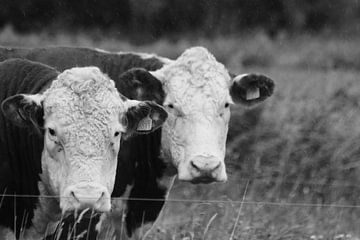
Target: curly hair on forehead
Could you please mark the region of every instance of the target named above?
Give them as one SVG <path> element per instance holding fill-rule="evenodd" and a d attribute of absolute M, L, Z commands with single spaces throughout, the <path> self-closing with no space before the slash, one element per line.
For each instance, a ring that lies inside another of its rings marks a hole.
<path fill-rule="evenodd" d="M 101 119 L 105 121 L 106 116 L 108 117 L 115 113 L 124 109 L 123 102 L 116 88 L 114 83 L 108 76 L 104 74 L 96 67 L 86 67 L 84 68 L 74 68 L 67 70 L 60 74 L 50 87 L 44 94 L 44 109 L 45 115 L 56 113 L 59 117 L 61 116 L 64 121 L 68 123 L 74 122 L 83 118 L 89 118 L 89 117 Z"/>
<path fill-rule="evenodd" d="M 168 65 L 164 66 L 165 84 L 172 84 L 168 82 L 173 81 L 173 78 L 181 78 L 185 81 L 190 81 L 192 85 L 198 86 L 207 85 L 208 82 L 220 81 L 226 83 L 224 84 L 229 85 L 231 81 L 229 74 L 224 65 L 217 61 L 213 55 L 204 47 L 193 47 L 188 49 L 182 54 L 172 63 Z"/>
<path fill-rule="evenodd" d="M 115 93 L 117 92 L 114 81 L 113 81 L 105 74 L 101 72 L 99 68 L 95 67 L 76 67 L 64 71 L 63 73 L 59 74 L 57 78 L 50 87 L 47 92 L 57 88 L 65 87 L 71 89 L 71 91 L 78 95 L 87 94 L 94 94 L 104 89 L 109 90 Z"/>

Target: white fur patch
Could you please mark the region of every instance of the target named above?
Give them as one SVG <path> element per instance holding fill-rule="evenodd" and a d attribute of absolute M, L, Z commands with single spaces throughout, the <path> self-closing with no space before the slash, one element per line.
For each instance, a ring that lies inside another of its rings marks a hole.
<path fill-rule="evenodd" d="M 44 94 L 44 102 L 45 124 L 47 127 L 50 117 L 54 126 L 61 126 L 63 145 L 69 158 L 79 155 L 87 156 L 87 158 L 103 158 L 106 156 L 107 146 L 112 135 L 111 128 L 115 121 L 119 119 L 120 114 L 124 113 L 126 109 L 124 104 L 120 97 L 113 81 L 104 74 L 97 67 L 88 67 L 84 68 L 72 68 L 61 73 Z"/>
<path fill-rule="evenodd" d="M 36 105 L 41 106 L 42 102 L 44 98 L 42 94 L 28 95 L 30 94 L 24 94 L 25 99 L 29 102 L 34 102 Z"/>

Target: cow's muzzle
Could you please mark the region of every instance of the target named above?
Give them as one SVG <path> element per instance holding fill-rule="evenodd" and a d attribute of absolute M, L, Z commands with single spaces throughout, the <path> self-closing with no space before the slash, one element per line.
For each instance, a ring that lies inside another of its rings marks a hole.
<path fill-rule="evenodd" d="M 108 190 L 103 186 L 99 184 L 95 184 L 79 183 L 80 184 L 73 185 L 66 188 L 64 192 L 63 197 L 60 202 L 60 205 L 63 212 L 77 210 L 81 210 L 86 208 L 90 208 L 96 211 L 101 212 L 105 212 L 110 211 L 111 205 L 110 194 Z"/>
<path fill-rule="evenodd" d="M 196 184 L 199 183 L 223 182 L 227 181 L 227 175 L 225 169 L 224 163 L 216 157 L 212 156 L 196 156 L 191 159 L 188 164 L 187 168 L 182 171 L 179 168 L 179 180 L 188 181 Z"/>

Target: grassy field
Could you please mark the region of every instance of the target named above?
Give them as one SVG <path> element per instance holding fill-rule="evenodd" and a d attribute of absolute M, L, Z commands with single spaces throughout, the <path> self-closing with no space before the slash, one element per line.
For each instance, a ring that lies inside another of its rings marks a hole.
<path fill-rule="evenodd" d="M 233 108 L 229 133 L 226 163 L 228 167 L 229 180 L 226 184 L 196 185 L 176 182 L 159 223 L 149 239 L 255 239 L 319 239 L 356 240 L 360 239 L 360 149 L 360 59 L 359 36 L 311 35 L 291 36 L 282 35 L 272 40 L 262 33 L 250 33 L 239 36 L 223 37 L 212 39 L 185 39 L 174 41 L 164 39 L 145 46 L 135 46 L 128 42 L 106 36 L 100 37 L 95 35 L 77 34 L 73 35 L 40 33 L 21 36 L 13 32 L 11 28 L 6 28 L 0 35 L 0 45 L 32 47 L 60 45 L 96 47 L 112 51 L 134 51 L 153 52 L 163 56 L 174 58 L 188 47 L 198 45 L 205 46 L 232 71 L 240 73 L 254 71 L 269 75 L 276 83 L 276 91 L 273 97 L 263 105 L 253 109 Z"/>

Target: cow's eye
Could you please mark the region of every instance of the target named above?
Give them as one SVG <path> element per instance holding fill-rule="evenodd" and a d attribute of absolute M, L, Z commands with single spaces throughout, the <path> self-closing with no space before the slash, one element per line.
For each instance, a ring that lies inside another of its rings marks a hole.
<path fill-rule="evenodd" d="M 118 132 L 117 130 L 114 134 L 114 137 L 118 137 L 120 134 L 119 130 Z"/>
<path fill-rule="evenodd" d="M 231 105 L 229 103 L 225 103 L 224 107 L 227 108 Z"/>
<path fill-rule="evenodd" d="M 169 109 L 168 111 L 172 113 L 174 116 L 179 117 L 184 117 L 184 115 L 185 115 L 183 111 L 177 107 L 176 107 L 172 104 L 171 103 L 166 105 Z"/>
<path fill-rule="evenodd" d="M 48 128 L 49 134 L 54 137 L 56 136 L 56 133 L 54 129 L 50 128 Z"/>

